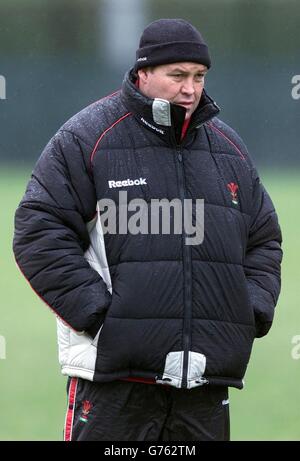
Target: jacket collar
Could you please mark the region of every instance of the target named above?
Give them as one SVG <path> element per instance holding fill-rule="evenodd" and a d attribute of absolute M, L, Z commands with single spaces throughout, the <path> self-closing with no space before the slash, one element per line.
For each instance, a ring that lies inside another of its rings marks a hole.
<path fill-rule="evenodd" d="M 121 97 L 123 102 L 127 109 L 134 114 L 139 122 L 152 131 L 163 137 L 170 137 L 171 134 L 178 145 L 180 143 L 182 128 L 184 122 L 186 109 L 162 99 L 151 99 L 141 93 L 135 84 L 137 77 L 132 69 L 126 73 L 122 86 Z M 217 115 L 220 110 L 216 103 L 210 98 L 204 90 L 198 106 L 192 116 L 187 135 L 193 130 L 198 128 L 206 122 Z"/>

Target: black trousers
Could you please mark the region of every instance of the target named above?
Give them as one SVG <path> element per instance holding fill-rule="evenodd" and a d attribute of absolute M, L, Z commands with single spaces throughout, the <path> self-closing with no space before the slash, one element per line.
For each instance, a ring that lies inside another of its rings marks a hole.
<path fill-rule="evenodd" d="M 118 381 L 107 383 L 96 383 L 76 378 L 68 378 L 68 404 L 64 434 L 64 439 L 70 441 L 181 441 L 220 441 L 229 440 L 229 414 L 228 387 L 212 386 L 206 385 L 189 390 L 164 386 L 124 381 Z"/>

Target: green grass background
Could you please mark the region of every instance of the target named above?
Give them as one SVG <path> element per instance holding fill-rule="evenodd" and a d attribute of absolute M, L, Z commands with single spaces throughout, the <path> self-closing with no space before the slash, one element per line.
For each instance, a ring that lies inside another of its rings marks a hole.
<path fill-rule="evenodd" d="M 66 408 L 66 378 L 62 376 L 58 365 L 55 316 L 50 310 L 34 293 L 16 266 L 11 248 L 12 244 L 14 212 L 24 192 L 31 170 L 6 168 L 2 166 L 0 174 L 1 221 L 0 258 L 1 280 L 1 294 L 0 335 L 6 338 L 6 359 L 0 359 L 0 440 L 61 440 Z M 300 197 L 300 174 L 294 171 L 261 172 L 262 179 L 272 198 L 278 213 L 284 239 L 283 247 L 284 253 L 282 291 L 276 312 L 274 324 L 268 336 L 255 341 L 252 355 L 245 379 L 245 387 L 242 391 L 230 390 L 231 435 L 232 440 L 300 440 L 300 361 L 292 358 L 292 338 L 300 333 L 300 281 L 299 277 L 300 241 L 299 235 L 300 221 L 298 201 Z"/>

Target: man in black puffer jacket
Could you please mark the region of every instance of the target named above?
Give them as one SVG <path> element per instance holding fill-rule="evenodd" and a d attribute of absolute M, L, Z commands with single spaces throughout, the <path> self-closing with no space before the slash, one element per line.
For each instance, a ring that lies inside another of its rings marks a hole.
<path fill-rule="evenodd" d="M 178 19 L 162 19 L 152 23 L 143 31 L 134 68 L 126 74 L 121 90 L 87 107 L 64 124 L 46 147 L 36 165 L 24 196 L 16 212 L 14 248 L 17 263 L 34 290 L 57 315 L 59 358 L 63 374 L 68 376 L 68 407 L 64 434 L 65 440 L 229 440 L 228 386 L 242 388 L 254 338 L 266 335 L 272 323 L 274 310 L 280 292 L 281 234 L 273 204 L 264 188 L 243 142 L 233 130 L 217 118 L 219 108 L 204 90 L 204 77 L 211 64 L 208 49 L 200 33 L 188 22 Z"/>

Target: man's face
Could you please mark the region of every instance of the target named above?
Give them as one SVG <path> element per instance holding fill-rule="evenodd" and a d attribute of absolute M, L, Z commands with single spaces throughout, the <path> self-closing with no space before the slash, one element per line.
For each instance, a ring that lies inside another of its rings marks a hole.
<path fill-rule="evenodd" d="M 175 63 L 157 66 L 153 68 L 143 68 L 138 71 L 139 79 L 139 87 L 142 93 L 151 98 L 159 98 L 167 100 L 172 103 L 182 106 L 186 108 L 186 119 L 190 117 L 198 105 L 201 97 L 204 86 L 204 78 L 207 71 L 207 67 L 201 64 L 188 62 Z"/>

